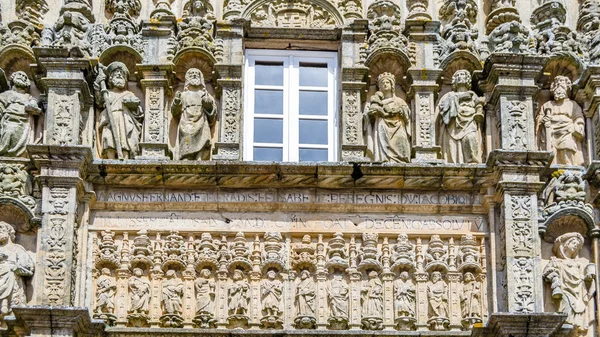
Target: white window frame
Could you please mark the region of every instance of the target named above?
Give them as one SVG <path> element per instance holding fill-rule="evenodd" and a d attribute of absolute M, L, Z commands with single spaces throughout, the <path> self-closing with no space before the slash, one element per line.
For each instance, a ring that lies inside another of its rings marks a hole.
<path fill-rule="evenodd" d="M 253 161 L 253 150 L 255 146 L 264 147 L 274 147 L 279 148 L 278 144 L 254 143 L 254 117 L 264 118 L 281 119 L 273 115 L 254 114 L 254 89 L 283 89 L 283 128 L 283 162 L 298 162 L 300 145 L 299 140 L 299 120 L 328 120 L 328 144 L 301 144 L 314 149 L 328 149 L 328 161 L 337 161 L 338 155 L 338 114 L 337 75 L 338 67 L 337 52 L 329 52 L 271 50 L 248 49 L 245 53 L 244 110 L 244 127 L 243 154 L 244 160 Z M 328 72 L 328 111 L 327 116 L 313 116 L 299 115 L 299 90 L 324 91 L 324 87 L 299 87 L 299 63 L 312 63 L 327 64 Z M 255 62 L 283 62 L 284 72 L 283 86 L 277 86 L 255 85 Z"/>

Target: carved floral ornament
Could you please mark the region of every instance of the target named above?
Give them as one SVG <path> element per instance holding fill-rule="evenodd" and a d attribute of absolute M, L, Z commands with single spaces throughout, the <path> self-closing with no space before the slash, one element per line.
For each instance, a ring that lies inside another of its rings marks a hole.
<path fill-rule="evenodd" d="M 343 25 L 344 19 L 337 9 L 330 2 L 323 0 L 305 0 L 290 2 L 286 0 L 269 1 L 267 0 L 257 0 L 247 6 L 241 16 L 250 20 L 253 27 L 305 28 L 328 28 L 339 27 Z"/>
<path fill-rule="evenodd" d="M 246 329 L 257 324 L 263 329 L 282 329 L 287 318 L 295 329 L 315 329 L 318 324 L 325 324 L 332 330 L 350 329 L 350 302 L 360 303 L 360 321 L 363 330 L 378 330 L 383 329 L 384 303 L 393 303 L 393 318 L 397 330 L 414 330 L 419 324 L 433 330 L 448 330 L 450 321 L 468 330 L 476 323 L 484 321 L 487 314 L 485 240 L 469 234 L 457 237 L 412 237 L 402 234 L 395 238 L 372 233 L 346 235 L 341 233 L 294 236 L 287 243 L 280 232 L 257 234 L 182 233 L 175 231 L 164 233 L 101 231 L 94 235 L 94 277 L 95 295 L 93 309 L 96 317 L 115 325 L 148 326 L 152 317 L 159 317 L 162 327 L 179 327 L 190 325 L 200 328 L 213 328 L 217 326 Z M 428 305 L 427 314 L 417 316 L 419 302 Z M 284 298 L 292 298 L 292 310 L 284 309 Z M 450 287 L 464 287 L 464 293 L 449 292 Z M 118 299 L 127 305 L 119 309 L 115 304 Z M 288 259 L 292 270 L 286 269 Z M 391 286 L 392 292 L 383 291 Z M 325 316 L 318 315 L 323 309 Z"/>

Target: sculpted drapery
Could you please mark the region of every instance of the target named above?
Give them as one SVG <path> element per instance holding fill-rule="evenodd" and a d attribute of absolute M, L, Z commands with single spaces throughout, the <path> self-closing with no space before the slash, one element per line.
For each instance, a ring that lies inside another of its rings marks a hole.
<path fill-rule="evenodd" d="M 315 313 L 315 308 L 316 286 L 309 271 L 303 270 L 300 274 L 300 281 L 297 287 L 296 298 L 296 307 L 298 316 L 309 316 L 314 317 Z"/>
<path fill-rule="evenodd" d="M 380 279 L 377 271 L 372 270 L 368 274 L 368 280 L 362 289 L 362 296 L 361 300 L 362 306 L 362 311 L 363 317 L 376 317 L 380 318 L 383 317 L 383 284 Z"/>
<path fill-rule="evenodd" d="M 129 280 L 129 288 L 131 292 L 131 307 L 130 312 L 135 313 L 146 313 L 149 311 L 150 291 L 150 282 L 143 278 L 143 273 L 142 269 L 138 268 L 134 268 L 133 272 L 133 276 Z"/>
<path fill-rule="evenodd" d="M 327 288 L 327 291 L 329 302 L 330 313 L 332 317 L 339 318 L 348 318 L 348 309 L 349 287 L 343 279 L 343 274 L 337 273 L 333 274 L 333 278 L 330 282 Z"/>
<path fill-rule="evenodd" d="M 203 269 L 200 273 L 200 278 L 196 281 L 195 285 L 196 295 L 196 313 L 201 314 L 214 314 L 214 305 L 213 305 L 215 293 L 215 282 L 211 278 L 211 273 L 209 269 Z"/>
<path fill-rule="evenodd" d="M 35 265 L 33 260 L 21 245 L 14 243 L 15 231 L 11 225 L 3 221 L 0 221 L 0 316 L 4 316 L 10 314 L 13 306 L 26 304 L 25 291 L 23 277 L 32 276 L 33 274 Z"/>
<path fill-rule="evenodd" d="M 406 102 L 395 94 L 395 76 L 389 73 L 384 73 L 379 76 L 377 81 L 379 90 L 372 96 L 369 104 L 367 104 L 365 114 L 365 122 L 367 142 L 367 154 L 373 161 L 398 162 L 409 162 L 411 155 L 410 139 L 411 135 L 410 110 Z"/>

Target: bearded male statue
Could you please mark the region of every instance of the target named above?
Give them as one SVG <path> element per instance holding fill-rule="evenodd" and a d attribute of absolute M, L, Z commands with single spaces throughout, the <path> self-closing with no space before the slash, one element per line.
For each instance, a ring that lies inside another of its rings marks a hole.
<path fill-rule="evenodd" d="M 17 157 L 23 155 L 27 144 L 34 142 L 36 125 L 36 116 L 40 116 L 41 111 L 38 100 L 29 94 L 30 88 L 30 80 L 24 71 L 17 71 L 10 76 L 10 81 L 11 89 L 0 94 L 0 156 Z"/>
<path fill-rule="evenodd" d="M 446 94 L 439 101 L 438 108 L 441 124 L 440 131 L 441 139 L 440 143 L 442 147 L 445 159 L 449 163 L 461 163 L 474 164 L 482 162 L 483 145 L 482 142 L 482 125 L 484 118 L 484 114 L 483 109 L 484 99 L 477 96 L 474 92 L 470 90 L 471 84 L 471 74 L 466 70 L 457 70 L 452 77 L 452 87 L 453 91 Z"/>
<path fill-rule="evenodd" d="M 141 102 L 127 87 L 129 72 L 125 64 L 118 62 L 112 62 L 105 71 L 101 68 L 94 83 L 94 88 L 97 101 L 103 109 L 100 114 L 96 126 L 97 144 L 101 158 L 108 159 L 133 159 L 139 152 L 139 142 L 140 142 L 143 113 L 140 106 Z"/>
<path fill-rule="evenodd" d="M 208 92 L 205 86 L 202 72 L 198 69 L 192 68 L 186 72 L 184 91 L 176 93 L 171 110 L 174 117 L 180 117 L 178 130 L 179 150 L 179 157 L 183 160 L 209 160 L 211 151 L 211 141 L 212 137 L 211 128 L 215 121 L 217 112 L 215 100 Z"/>
<path fill-rule="evenodd" d="M 33 260 L 21 245 L 14 243 L 15 237 L 15 229 L 9 224 L 0 220 L 0 317 L 3 317 L 11 313 L 13 306 L 26 304 L 25 290 L 23 277 L 32 276 L 34 272 L 35 265 Z"/>
<path fill-rule="evenodd" d="M 553 164 L 584 166 L 583 150 L 583 143 L 585 131 L 585 121 L 584 116 L 580 107 L 576 102 L 569 99 L 570 92 L 572 88 L 572 84 L 569 78 L 564 76 L 556 76 L 551 84 L 550 91 L 554 99 L 543 104 L 537 114 L 536 119 L 536 129 L 538 148 L 541 150 L 551 151 L 555 153 Z"/>

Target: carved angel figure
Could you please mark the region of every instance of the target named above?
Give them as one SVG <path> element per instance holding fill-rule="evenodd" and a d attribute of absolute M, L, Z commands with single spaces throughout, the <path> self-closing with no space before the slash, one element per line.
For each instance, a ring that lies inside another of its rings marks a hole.
<path fill-rule="evenodd" d="M 210 160 L 211 142 L 212 137 L 211 128 L 215 121 L 217 112 L 216 105 L 213 97 L 206 90 L 202 73 L 199 69 L 191 68 L 186 72 L 184 91 L 176 93 L 171 110 L 174 117 L 180 117 L 178 130 L 179 150 L 179 155 L 180 159 L 194 160 Z"/>
<path fill-rule="evenodd" d="M 348 309 L 349 287 L 343 279 L 343 275 L 340 273 L 334 273 L 330 282 L 327 288 L 328 299 L 331 317 L 344 319 L 348 319 Z"/>
<path fill-rule="evenodd" d="M 246 315 L 248 310 L 249 298 L 248 292 L 250 287 L 248 283 L 244 278 L 243 270 L 236 269 L 233 273 L 233 282 L 230 286 L 228 290 L 228 295 L 229 315 Z"/>
<path fill-rule="evenodd" d="M 315 317 L 315 308 L 316 286 L 310 273 L 308 270 L 303 270 L 300 274 L 300 281 L 297 287 L 295 305 L 296 303 L 297 315 L 300 316 L 308 316 Z"/>
<path fill-rule="evenodd" d="M 380 279 L 377 271 L 371 270 L 368 274 L 368 281 L 364 285 L 361 292 L 362 292 L 361 302 L 362 306 L 362 313 L 363 317 L 372 317 L 383 318 L 383 284 Z"/>
<path fill-rule="evenodd" d="M 446 94 L 441 98 L 438 104 L 438 109 L 441 123 L 440 132 L 441 139 L 440 142 L 445 159 L 449 163 L 481 163 L 483 150 L 482 138 L 482 134 L 481 130 L 484 117 L 483 109 L 484 99 L 477 96 L 474 92 L 470 90 L 471 84 L 471 74 L 466 70 L 457 70 L 452 77 L 452 85 L 453 91 Z"/>
<path fill-rule="evenodd" d="M 364 114 L 367 140 L 367 149 L 369 157 L 375 161 L 398 162 L 409 162 L 411 154 L 410 141 L 410 111 L 408 106 L 404 100 L 395 95 L 395 76 L 386 72 L 378 76 L 378 86 L 379 90 L 372 96 Z"/>
<path fill-rule="evenodd" d="M 596 289 L 594 280 L 596 276 L 595 265 L 585 258 L 579 257 L 584 241 L 583 236 L 576 232 L 570 232 L 562 235 L 556 238 L 553 248 L 554 256 L 544 269 L 543 274 L 545 282 L 551 283 L 552 297 L 556 305 L 556 312 L 567 314 L 567 318 L 565 322 L 574 326 L 576 330 L 583 332 L 587 331 L 590 323 L 594 318 L 594 307 L 593 300 Z"/>
<path fill-rule="evenodd" d="M 15 235 L 15 229 L 9 224 L 0 220 L 0 317 L 10 314 L 13 306 L 26 304 L 25 291 L 23 277 L 32 276 L 34 271 L 34 262 L 27 252 L 21 245 L 14 243 Z"/>
<path fill-rule="evenodd" d="M 106 268 L 101 268 L 101 274 L 97 281 L 97 299 L 95 311 L 97 313 L 113 313 L 115 305 L 114 304 L 114 297 L 116 293 L 116 282 L 112 276 L 110 269 Z"/>
<path fill-rule="evenodd" d="M 130 277 L 128 284 L 131 295 L 131 306 L 130 313 L 140 313 L 147 314 L 149 310 L 150 292 L 150 283 L 147 279 L 143 278 L 143 270 L 139 268 L 134 268 L 133 272 L 133 276 Z"/>
<path fill-rule="evenodd" d="M 166 279 L 162 283 L 162 306 L 165 314 L 171 314 L 180 315 L 182 312 L 182 302 L 183 292 L 184 286 L 182 280 L 177 277 L 175 270 L 170 269 L 166 273 Z"/>
<path fill-rule="evenodd" d="M 395 282 L 394 286 L 395 308 L 396 317 L 415 317 L 416 290 L 414 285 L 412 281 L 409 276 L 408 272 L 404 271 L 400 273 L 399 279 Z"/>
<path fill-rule="evenodd" d="M 102 158 L 111 159 L 132 159 L 139 151 L 139 145 L 141 134 L 141 122 L 143 118 L 143 113 L 140 106 L 141 102 L 127 87 L 129 72 L 125 64 L 118 62 L 113 62 L 106 68 L 106 72 L 101 68 L 94 83 L 94 88 L 97 101 L 103 109 L 99 115 L 96 126 L 97 132 L 98 149 Z"/>
<path fill-rule="evenodd" d="M 572 84 L 569 78 L 564 76 L 556 76 L 551 85 L 550 90 L 554 99 L 542 105 L 536 117 L 536 128 L 538 143 L 538 147 L 542 150 L 553 151 L 555 154 L 554 163 L 565 165 L 575 165 L 580 166 L 584 165 L 583 150 L 583 143 L 585 131 L 585 119 L 581 108 L 576 102 L 569 99 L 570 92 L 572 88 Z"/>
<path fill-rule="evenodd" d="M 214 308 L 215 286 L 215 282 L 211 278 L 211 271 L 208 269 L 202 269 L 200 273 L 200 278 L 197 279 L 195 283 L 196 295 L 196 314 L 214 314 Z"/>
<path fill-rule="evenodd" d="M 24 154 L 27 144 L 35 141 L 36 117 L 41 115 L 41 110 L 38 105 L 38 100 L 29 94 L 30 88 L 30 80 L 24 71 L 17 71 L 10 76 L 11 89 L 0 94 L 0 156 L 18 157 Z"/>
<path fill-rule="evenodd" d="M 267 279 L 263 280 L 261 284 L 262 302 L 262 308 L 264 316 L 279 316 L 282 312 L 281 302 L 283 291 L 283 285 L 281 281 L 277 277 L 277 272 L 272 269 L 267 272 Z"/>

